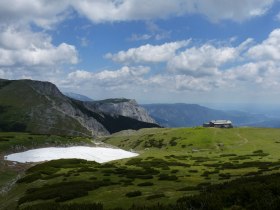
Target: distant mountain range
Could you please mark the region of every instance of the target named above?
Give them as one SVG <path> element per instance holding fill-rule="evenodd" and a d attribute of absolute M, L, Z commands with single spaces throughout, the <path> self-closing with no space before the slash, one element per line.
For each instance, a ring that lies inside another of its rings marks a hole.
<path fill-rule="evenodd" d="M 139 106 L 135 100 L 122 98 L 94 101 L 88 97 L 79 94 L 71 93 L 62 94 L 56 86 L 49 82 L 45 82 L 29 80 L 4 80 L 0 79 L 0 131 L 24 131 L 36 133 L 40 133 L 70 135 L 105 135 L 128 129 L 135 129 L 164 126 L 165 127 L 185 127 L 200 126 L 205 122 L 212 120 L 224 119 L 232 121 L 234 126 L 273 127 L 275 128 L 280 127 L 280 119 L 269 117 L 263 114 L 252 114 L 247 112 L 235 111 L 224 111 L 212 109 L 195 104 L 148 104 Z"/>
<path fill-rule="evenodd" d="M 79 100 L 82 101 L 92 101 L 94 100 L 86 96 L 79 94 L 71 92 L 63 92 L 64 95 L 73 99 Z"/>
<path fill-rule="evenodd" d="M 237 111 L 224 111 L 212 109 L 202 106 L 195 104 L 187 104 L 179 103 L 177 104 L 148 104 L 142 105 L 155 120 L 161 125 L 167 127 L 184 127 L 201 126 L 205 122 L 212 120 L 224 119 L 232 121 L 234 126 L 243 126 L 266 127 L 280 127 L 280 120 L 272 119 L 262 114 L 251 114 L 247 112 Z"/>
<path fill-rule="evenodd" d="M 211 120 L 224 119 L 231 120 L 234 126 L 266 127 L 276 128 L 280 128 L 280 116 L 278 119 L 277 117 L 273 118 L 269 115 L 258 113 L 254 114 L 247 111 L 235 111 L 237 110 L 228 111 L 213 109 L 203 106 L 196 104 L 192 104 L 177 103 L 173 104 L 143 104 L 141 105 L 155 121 L 150 122 L 155 122 L 162 126 L 167 127 L 186 127 L 201 126 L 202 124 Z M 96 104 L 100 104 L 108 102 L 106 106 L 101 106 L 101 110 L 107 112 L 111 109 L 107 106 L 110 104 L 111 108 L 116 104 L 120 102 L 123 102 L 128 99 L 110 99 L 102 101 L 97 101 Z M 88 97 L 84 96 L 86 102 Z M 107 107 L 107 110 L 103 109 Z M 123 109 L 119 109 L 119 112 Z"/>
<path fill-rule="evenodd" d="M 105 135 L 127 129 L 136 129 L 154 127 L 159 127 L 143 108 L 138 105 L 134 100 L 127 100 L 114 103 L 117 99 L 98 102 L 84 101 L 76 100 L 63 95 L 55 85 L 49 82 L 45 82 L 29 80 L 4 80 L 0 79 L 0 131 L 26 131 L 35 133 L 39 133 L 71 135 L 79 135 L 83 134 L 88 135 Z"/>

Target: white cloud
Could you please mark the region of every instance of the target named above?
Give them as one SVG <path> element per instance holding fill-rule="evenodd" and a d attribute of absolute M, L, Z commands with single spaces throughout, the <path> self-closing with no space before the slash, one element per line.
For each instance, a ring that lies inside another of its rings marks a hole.
<path fill-rule="evenodd" d="M 200 47 L 195 47 L 189 48 L 175 56 L 170 59 L 168 63 L 168 68 L 173 71 L 178 71 L 186 74 L 195 75 L 199 76 L 206 75 L 218 74 L 218 68 L 225 63 L 237 58 L 238 54 L 237 49 L 230 47 L 222 47 L 218 48 L 213 46 L 209 44 L 205 44 Z"/>
<path fill-rule="evenodd" d="M 264 88 L 268 88 L 275 87 L 279 88 L 280 86 L 280 79 L 279 81 L 280 75 L 280 66 L 277 62 L 269 61 L 261 61 L 257 62 L 250 62 L 240 66 L 230 69 L 223 74 L 223 79 L 229 81 L 236 83 L 237 85 L 243 83 L 253 85 L 251 86 L 257 85 Z"/>
<path fill-rule="evenodd" d="M 101 87 L 105 89 L 126 88 L 130 88 L 130 86 L 136 85 L 141 83 L 142 79 L 142 77 L 146 75 L 150 70 L 150 68 L 149 67 L 141 66 L 133 67 L 125 66 L 120 69 L 114 71 L 110 70 L 104 70 L 98 73 L 81 70 L 79 70 L 69 73 L 66 79 L 66 80 L 63 81 L 62 85 L 66 85 L 66 86 L 70 84 L 75 86 L 88 85 L 96 87 L 96 86 Z"/>
<path fill-rule="evenodd" d="M 180 74 L 176 75 L 165 74 L 149 75 L 150 68 L 142 66 L 132 67 L 125 66 L 120 69 L 114 71 L 110 70 L 104 70 L 100 72 L 96 73 L 82 70 L 77 70 L 73 72 L 69 73 L 65 80 L 64 80 L 59 83 L 61 87 L 72 89 L 94 90 L 97 91 L 103 90 L 107 94 L 120 94 L 124 92 L 141 92 L 145 91 L 152 92 L 155 90 L 163 90 L 167 93 L 187 91 L 203 92 L 208 91 L 216 87 L 224 85 L 220 78 L 210 77 L 197 78 L 192 76 Z M 111 93 L 106 91 L 115 91 Z"/>
<path fill-rule="evenodd" d="M 276 29 L 269 36 L 269 37 L 260 44 L 255 44 L 253 39 L 249 38 L 243 42 L 236 46 L 226 46 L 221 42 L 211 42 L 203 44 L 199 46 L 194 46 L 188 47 L 185 40 L 184 47 L 175 47 L 162 57 L 160 52 L 168 52 L 163 46 L 169 46 L 170 42 L 163 45 L 154 46 L 152 45 L 146 45 L 113 54 L 106 55 L 115 61 L 126 63 L 137 63 L 144 64 L 150 62 L 167 64 L 165 70 L 163 66 L 163 71 L 156 75 L 144 76 L 140 76 L 133 84 L 146 90 L 160 89 L 164 89 L 169 92 L 173 91 L 178 92 L 192 91 L 199 92 L 207 92 L 220 89 L 238 89 L 239 91 L 243 88 L 262 88 L 267 89 L 280 87 L 280 67 L 278 57 L 269 51 L 264 50 L 272 47 L 277 49 L 272 52 L 278 52 L 278 33 L 280 30 Z M 127 80 L 122 80 L 122 84 L 131 84 Z M 180 42 L 171 42 L 175 44 Z M 261 53 L 259 55 L 252 53 Z"/>
<path fill-rule="evenodd" d="M 264 15 L 271 7 L 275 0 L 234 0 L 236 1 L 228 0 L 193 0 L 192 2 L 195 6 L 194 12 L 202 14 L 206 16 L 210 19 L 214 21 L 227 20 L 232 20 L 240 22 L 253 17 Z"/>
<path fill-rule="evenodd" d="M 171 42 L 160 45 L 143 45 L 137 48 L 131 48 L 126 51 L 121 51 L 115 54 L 109 53 L 105 55 L 106 58 L 111 59 L 116 62 L 127 64 L 136 63 L 144 64 L 151 63 L 162 63 L 166 64 L 166 68 L 171 72 L 189 75 L 197 77 L 213 75 L 217 76 L 221 74 L 221 71 L 224 65 L 246 60 L 246 56 L 244 56 L 253 44 L 253 39 L 249 38 L 235 47 L 229 46 L 219 43 L 206 43 L 200 46 L 196 46 L 188 47 L 192 40 Z"/>
<path fill-rule="evenodd" d="M 166 43 L 161 45 L 151 45 L 149 44 L 141 46 L 137 48 L 131 48 L 126 51 L 121 51 L 115 54 L 108 53 L 105 57 L 114 61 L 122 63 L 134 63 L 149 62 L 153 63 L 154 62 L 165 62 L 172 58 L 175 54 L 177 50 L 186 46 L 189 44 L 190 40 L 186 41 L 182 41 Z"/>
<path fill-rule="evenodd" d="M 146 87 L 158 89 L 163 89 L 167 91 L 168 92 L 176 92 L 189 91 L 202 92 L 211 90 L 212 88 L 218 84 L 218 80 L 216 83 L 214 80 L 215 78 L 212 77 L 196 78 L 192 76 L 180 74 L 176 75 L 160 74 L 162 75 L 156 75 L 152 76 L 144 81 L 143 82 L 144 86 Z"/>
<path fill-rule="evenodd" d="M 211 85 L 211 80 L 208 78 L 195 78 L 191 76 L 181 75 L 176 75 L 174 79 L 175 79 L 175 86 L 176 90 L 182 91 L 187 90 L 194 91 L 192 90 L 201 91 L 208 91 L 212 89 L 213 87 L 212 83 Z"/>
<path fill-rule="evenodd" d="M 65 0 L 55 1 L 41 0 L 37 1 L 31 0 L 11 0 L 8 2 L 4 0 L 0 0 L 0 22 L 3 24 L 7 23 L 8 24 L 14 23 L 21 24 L 34 23 L 39 26 L 45 28 L 52 28 L 56 24 L 66 18 L 68 14 L 69 1 Z"/>
<path fill-rule="evenodd" d="M 254 17 L 263 15 L 271 7 L 275 0 L 234 0 L 236 1 L 228 0 L 191 0 L 187 1 L 183 0 L 144 0 L 140 1 L 136 0 L 122 0 L 118 1 L 106 0 L 97 0 L 93 1 L 87 0 L 79 1 L 72 2 L 73 7 L 80 13 L 86 16 L 94 22 L 116 21 L 139 20 L 148 20 L 161 18 L 165 18 L 169 16 L 175 16 L 187 14 L 194 14 L 196 13 L 201 14 L 207 17 L 212 21 L 216 21 L 228 19 L 236 21 L 242 21 Z"/>
<path fill-rule="evenodd" d="M 280 65 L 277 57 L 273 56 L 262 56 L 256 61 L 251 53 L 255 51 L 257 47 L 269 45 L 278 46 L 276 37 L 278 30 L 274 30 L 269 37 L 260 44 L 254 44 L 254 40 L 249 38 L 235 47 L 225 46 L 220 43 L 206 43 L 200 46 L 193 46 L 186 49 L 173 50 L 168 56 L 149 60 L 140 53 L 145 53 L 145 50 L 150 51 L 155 47 L 157 49 L 161 47 L 149 45 L 149 50 L 141 47 L 133 49 L 131 54 L 127 51 L 123 51 L 125 59 L 119 61 L 144 64 L 148 62 L 159 62 L 165 64 L 167 68 L 157 74 L 149 73 L 150 68 L 142 66 L 136 67 L 126 66 L 115 71 L 105 70 L 97 73 L 93 73 L 85 71 L 78 71 L 70 73 L 64 82 L 64 88 L 68 85 L 78 87 L 84 90 L 91 90 L 93 89 L 99 93 L 99 97 L 114 97 L 119 96 L 132 97 L 136 94 L 143 94 L 142 97 L 149 97 L 153 100 L 160 97 L 156 94 L 163 94 L 167 97 L 171 97 L 180 98 L 179 94 L 190 94 L 195 97 L 202 96 L 207 96 L 207 94 L 212 94 L 216 91 L 224 97 L 229 98 L 228 93 L 237 98 L 246 97 L 246 93 L 250 93 L 250 97 L 254 97 L 259 93 L 265 94 L 266 91 L 274 92 L 274 96 L 280 87 Z M 118 59 L 119 53 L 110 56 L 116 56 Z M 169 69 L 174 71 L 165 71 Z"/>
<path fill-rule="evenodd" d="M 224 77 L 226 79 L 233 81 L 239 80 L 240 81 L 252 82 L 259 81 L 261 75 L 260 74 L 260 69 L 263 69 L 265 63 L 246 63 L 246 64 L 233 68 L 225 72 Z"/>
<path fill-rule="evenodd" d="M 51 42 L 51 37 L 44 33 L 36 33 L 32 32 L 26 28 L 19 28 L 9 27 L 0 32 L 0 67 L 3 66 L 48 66 L 61 64 L 66 63 L 74 64 L 78 62 L 77 52 L 74 46 L 63 43 L 55 47 Z"/>
<path fill-rule="evenodd" d="M 255 46 L 250 49 L 249 48 L 248 54 L 252 59 L 257 60 L 272 60 L 279 61 L 280 59 L 280 29 L 276 29 L 272 31 L 269 36 L 268 39 L 264 40 L 262 43 Z"/>
<path fill-rule="evenodd" d="M 32 0 L 9 0 L 9 3 L 5 0 L 0 0 L 0 19 L 1 23 L 9 23 L 14 22 L 27 23 L 32 22 L 44 28 L 49 28 L 68 17 L 72 10 L 76 10 L 81 15 L 96 23 L 120 21 L 143 20 L 148 20 L 166 18 L 170 16 L 178 16 L 192 14 L 201 14 L 213 21 L 218 21 L 227 19 L 235 21 L 243 21 L 247 19 L 265 14 L 276 0 L 218 0 L 187 0 L 189 1 L 181 0 L 141 0 L 143 1 L 135 0 L 61 0 L 57 1 L 41 0 L 36 1 Z"/>
<path fill-rule="evenodd" d="M 32 32 L 29 27 L 17 26 L 5 26 L 0 27 L 0 78 L 19 79 L 26 78 L 42 80 L 56 81 L 57 79 L 62 77 L 62 66 L 76 64 L 78 61 L 78 54 L 75 46 L 64 43 L 56 45 L 52 45 L 52 38 L 44 32 Z"/>

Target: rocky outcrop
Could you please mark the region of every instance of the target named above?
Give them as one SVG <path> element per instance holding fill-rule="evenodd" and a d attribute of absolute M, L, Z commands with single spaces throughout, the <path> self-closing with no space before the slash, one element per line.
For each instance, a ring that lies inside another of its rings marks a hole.
<path fill-rule="evenodd" d="M 69 134 L 98 135 L 105 135 L 127 129 L 136 129 L 154 127 L 158 127 L 148 115 L 143 108 L 139 107 L 135 101 L 126 100 L 116 105 L 113 103 L 99 103 L 84 102 L 69 98 L 62 94 L 56 86 L 49 82 L 45 82 L 29 80 L 14 80 L 6 81 L 0 81 L 0 120 L 0 131 L 26 131 L 40 133 L 61 134 L 65 135 Z"/>
<path fill-rule="evenodd" d="M 93 111 L 96 111 L 106 113 L 112 115 L 110 116 L 119 115 L 132 118 L 143 122 L 151 123 L 155 123 L 155 120 L 151 117 L 150 116 L 144 108 L 138 105 L 136 101 L 132 99 L 106 99 L 108 100 L 89 102 L 84 102 L 85 106 L 89 109 Z"/>
<path fill-rule="evenodd" d="M 54 97 L 57 97 L 63 99 L 65 97 L 55 85 L 49 82 L 45 81 L 26 80 L 25 80 L 27 84 L 31 86 L 35 91 L 43 95 Z"/>

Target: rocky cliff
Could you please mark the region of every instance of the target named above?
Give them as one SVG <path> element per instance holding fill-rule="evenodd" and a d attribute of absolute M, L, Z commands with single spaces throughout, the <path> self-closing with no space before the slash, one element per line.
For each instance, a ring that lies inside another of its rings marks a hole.
<path fill-rule="evenodd" d="M 155 123 L 155 121 L 147 112 L 143 107 L 139 106 L 135 100 L 131 99 L 108 99 L 106 100 L 90 102 L 84 102 L 85 106 L 87 107 L 91 110 L 106 113 L 112 116 L 119 115 L 132 118 L 141 121 L 149 123 Z"/>
<path fill-rule="evenodd" d="M 55 85 L 49 82 L 45 82 L 29 80 L 0 80 L 0 130 L 13 131 L 26 131 L 40 133 L 45 133 L 80 135 L 105 135 L 127 129 L 138 129 L 146 127 L 157 127 L 158 125 L 141 121 L 116 114 L 117 113 L 112 114 L 103 112 L 101 110 L 89 109 L 83 102 L 69 98 L 63 95 Z"/>

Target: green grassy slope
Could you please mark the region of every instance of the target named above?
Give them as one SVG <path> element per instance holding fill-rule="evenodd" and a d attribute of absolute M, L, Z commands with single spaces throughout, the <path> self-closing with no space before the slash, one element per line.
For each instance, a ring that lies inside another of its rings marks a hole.
<path fill-rule="evenodd" d="M 18 183 L 4 198 L 8 208 L 14 207 L 15 201 L 19 201 L 19 207 L 23 209 L 33 204 L 60 203 L 67 204 L 78 203 L 82 204 L 95 203 L 102 203 L 105 209 L 119 207 L 126 209 L 132 205 L 154 205 L 158 203 L 167 204 L 173 204 L 184 196 L 194 195 L 206 190 L 210 184 L 217 184 L 235 180 L 241 177 L 253 177 L 257 175 L 266 175 L 280 172 L 280 129 L 242 128 L 227 129 L 205 128 L 190 128 L 164 129 L 143 129 L 136 132 L 122 132 L 99 140 L 125 149 L 137 151 L 140 155 L 135 158 L 116 161 L 106 164 L 98 164 L 93 162 L 70 160 L 53 161 L 39 165 L 28 170 L 25 176 Z"/>
<path fill-rule="evenodd" d="M 74 134 L 73 131 L 78 131 L 84 133 L 88 133 L 90 132 L 79 124 L 78 121 L 60 112 L 53 108 L 53 103 L 56 99 L 49 100 L 48 96 L 41 94 L 34 90 L 31 84 L 31 81 L 25 80 L 9 81 L 0 81 L 0 131 L 26 131 L 38 133 L 68 134 Z"/>
<path fill-rule="evenodd" d="M 154 127 L 159 127 L 158 125 L 151 123 L 147 123 L 123 116 L 106 114 L 89 110 L 83 103 L 83 102 L 68 98 L 60 93 L 56 86 L 50 83 L 30 80 L 0 80 L 0 131 L 8 131 L 29 132 L 47 134 L 72 135 L 83 135 L 87 136 L 92 134 L 91 129 L 97 135 L 117 132 L 126 129 L 136 129 Z"/>

